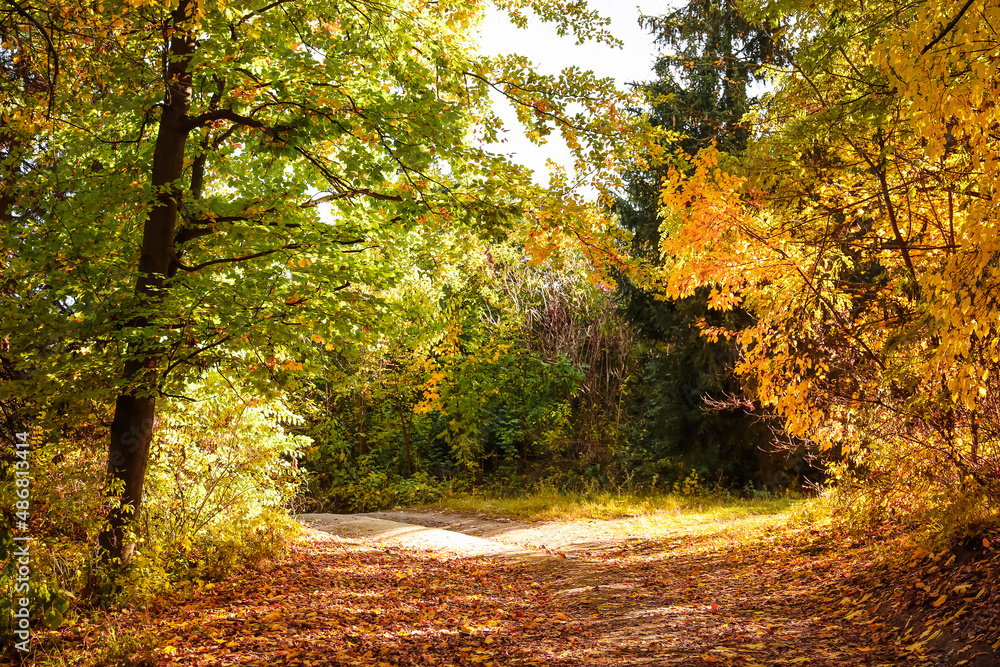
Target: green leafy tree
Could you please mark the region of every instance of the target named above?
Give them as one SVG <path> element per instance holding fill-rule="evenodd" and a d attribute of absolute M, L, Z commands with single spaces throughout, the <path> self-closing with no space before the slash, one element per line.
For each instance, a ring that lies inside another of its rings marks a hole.
<path fill-rule="evenodd" d="M 2 326 L 23 381 L 5 385 L 5 392 L 31 405 L 32 418 L 58 434 L 59 425 L 99 413 L 113 401 L 108 466 L 114 505 L 99 543 L 111 559 L 127 563 L 135 547 L 130 522 L 140 509 L 158 398 L 181 393 L 191 377 L 210 370 L 264 384 L 285 381 L 322 347 L 351 352 L 379 322 L 384 308 L 364 285 L 390 285 L 400 273 L 392 251 L 418 230 L 427 235 L 457 226 L 478 234 L 512 223 L 528 208 L 536 221 L 540 212 L 561 205 L 532 184 L 526 171 L 485 149 L 472 136 L 494 140 L 501 126 L 488 105 L 492 89 L 509 97 L 534 138 L 561 130 L 583 163 L 605 164 L 635 137 L 636 125 L 624 125 L 612 108 L 618 97 L 612 84 L 572 68 L 555 77 L 535 74 L 519 56 L 489 58 L 472 55 L 470 31 L 483 8 L 466 0 L 382 2 L 173 0 L 167 4 L 110 0 L 94 7 L 59 2 L 19 25 L 32 37 L 6 45 L 16 57 L 44 43 L 61 75 L 37 89 L 22 86 L 3 106 L 3 122 L 16 136 L 40 136 L 22 161 L 41 166 L 4 191 L 5 275 L 13 285 L 3 300 Z M 527 9 L 579 37 L 609 40 L 600 20 L 579 2 L 499 2 L 518 22 Z M 573 112 L 576 103 L 597 113 Z"/>
<path fill-rule="evenodd" d="M 378 291 L 396 323 L 368 342 L 364 354 L 352 361 L 335 354 L 325 366 L 325 378 L 315 381 L 304 404 L 314 442 L 305 465 L 313 473 L 312 494 L 330 507 L 372 508 L 428 498 L 446 491 L 484 484 L 506 489 L 521 488 L 541 479 L 562 485 L 603 484 L 613 476 L 619 447 L 622 386 L 631 367 L 631 329 L 618 318 L 606 286 L 592 283 L 592 266 L 576 253 L 541 264 L 531 263 L 521 242 L 462 243 L 465 248 L 431 276 L 423 269 L 425 251 L 411 253 L 411 271 L 394 289 Z M 459 240 L 454 233 L 434 237 L 437 248 Z"/>

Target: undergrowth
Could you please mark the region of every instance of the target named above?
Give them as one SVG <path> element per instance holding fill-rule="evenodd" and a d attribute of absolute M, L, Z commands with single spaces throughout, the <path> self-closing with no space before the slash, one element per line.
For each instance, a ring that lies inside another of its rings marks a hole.
<path fill-rule="evenodd" d="M 194 402 L 167 401 L 161 411 L 152 447 L 143 508 L 135 524 L 138 529 L 136 556 L 123 572 L 102 563 L 96 544 L 105 516 L 103 441 L 97 428 L 37 437 L 31 448 L 31 512 L 24 511 L 22 532 L 31 536 L 29 562 L 26 566 L 12 531 L 0 531 L 0 639 L 0 657 L 15 658 L 15 623 L 15 598 L 27 600 L 31 618 L 24 619 L 35 632 L 57 631 L 104 609 L 120 609 L 223 578 L 281 554 L 300 529 L 287 510 L 298 491 L 301 478 L 294 459 L 306 441 L 284 426 L 296 419 L 280 401 L 239 400 L 216 375 L 207 374 L 198 385 L 189 386 L 188 393 L 202 400 Z M 0 507 L 14 507 L 13 466 L 5 462 L 0 468 Z M 123 653 L 135 653 L 132 638 L 124 637 L 118 643 Z M 25 592 L 20 568 L 30 566 L 30 586 Z M 31 650 L 58 650 L 32 639 Z M 110 651 L 106 664 L 124 664 Z"/>

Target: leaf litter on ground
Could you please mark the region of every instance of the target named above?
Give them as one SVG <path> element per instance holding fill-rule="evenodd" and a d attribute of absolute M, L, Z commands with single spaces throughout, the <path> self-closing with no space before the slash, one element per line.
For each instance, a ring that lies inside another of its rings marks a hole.
<path fill-rule="evenodd" d="M 547 549 L 554 557 L 530 564 L 409 549 L 311 532 L 281 560 L 189 594 L 117 614 L 106 629 L 83 622 L 47 637 L 50 645 L 59 645 L 62 665 L 337 665 L 388 667 L 399 665 L 724 665 L 732 667 L 763 665 L 996 665 L 998 633 L 996 578 L 1000 571 L 995 539 L 984 538 L 970 556 L 916 551 L 908 563 L 884 558 L 885 544 L 860 542 L 827 526 L 807 528 L 776 515 L 655 523 L 641 517 L 624 520 L 613 530 L 596 522 L 579 522 L 580 536 L 605 536 L 605 542 L 568 553 L 566 526 L 553 524 L 562 543 Z M 128 651 L 108 651 L 109 631 L 143 638 Z"/>

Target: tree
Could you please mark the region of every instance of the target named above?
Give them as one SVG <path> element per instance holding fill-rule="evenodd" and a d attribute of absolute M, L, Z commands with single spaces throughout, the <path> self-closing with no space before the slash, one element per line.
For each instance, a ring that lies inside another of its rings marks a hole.
<path fill-rule="evenodd" d="M 672 164 L 673 153 L 692 156 L 709 147 L 734 156 L 745 151 L 750 133 L 743 119 L 751 105 L 750 86 L 763 80 L 764 66 L 775 59 L 773 32 L 766 21 L 747 18 L 734 0 L 693 0 L 663 16 L 644 18 L 663 50 L 656 63 L 657 80 L 643 86 L 654 102 L 651 122 L 666 132 L 662 153 L 668 156 L 647 169 L 631 169 L 627 174 L 626 196 L 617 205 L 624 225 L 633 232 L 633 252 L 650 266 L 662 265 L 660 243 L 667 233 L 660 210 L 660 187 Z M 646 446 L 652 458 L 681 454 L 692 464 L 724 471 L 730 482 L 742 484 L 755 475 L 771 482 L 758 453 L 772 437 L 743 404 L 734 404 L 731 397 L 742 397 L 743 387 L 733 371 L 738 357 L 734 342 L 724 338 L 711 341 L 701 334 L 704 326 L 740 329 L 751 322 L 744 311 L 715 312 L 708 307 L 708 290 L 680 298 L 666 298 L 657 284 L 620 277 L 617 292 L 628 318 L 636 325 L 650 350 L 641 383 L 637 384 L 637 411 L 646 425 Z"/>
<path fill-rule="evenodd" d="M 52 47 L 62 82 L 47 89 L 48 101 L 22 86 L 3 121 L 40 134 L 29 160 L 43 167 L 5 196 L 6 213 L 20 223 L 4 231 L 3 248 L 21 247 L 7 266 L 20 285 L 5 305 L 4 330 L 28 380 L 10 390 L 34 404 L 36 421 L 71 418 L 113 400 L 108 469 L 115 505 L 99 542 L 111 559 L 127 563 L 135 546 L 130 521 L 140 508 L 158 397 L 180 390 L 186 377 L 210 370 L 267 382 L 303 366 L 311 346 L 347 349 L 378 321 L 379 302 L 356 285 L 391 284 L 395 273 L 392 249 L 418 230 L 424 235 L 456 225 L 481 233 L 515 223 L 523 211 L 542 212 L 560 202 L 532 185 L 525 171 L 486 150 L 470 137 L 475 129 L 488 141 L 497 137 L 499 122 L 489 109 L 487 92 L 497 89 L 513 101 L 521 119 L 539 139 L 559 127 L 583 161 L 611 162 L 639 127 L 618 120 L 613 84 L 574 69 L 552 77 L 537 75 L 518 57 L 488 59 L 471 54 L 469 34 L 482 8 L 471 2 L 338 3 L 327 0 L 122 2 L 111 0 L 94 9 L 61 2 L 50 7 L 45 21 L 29 20 L 31 33 Z M 580 36 L 609 40 L 596 16 L 577 2 L 499 3 L 518 20 L 526 8 Z M 40 221 L 28 220 L 28 200 L 44 202 Z M 578 101 L 595 113 L 568 111 Z M 28 44 L 8 46 L 21 58 Z M 9 315 L 29 326 L 11 327 Z"/>
<path fill-rule="evenodd" d="M 876 502 L 893 519 L 907 519 L 954 505 L 959 525 L 993 515 L 1000 499 L 997 393 L 997 274 L 994 269 L 997 243 L 995 110 L 987 95 L 1000 48 L 993 32 L 997 13 L 970 9 L 973 3 L 934 2 L 918 7 L 883 1 L 856 7 L 799 4 L 756 10 L 787 27 L 791 58 L 785 71 L 776 71 L 776 93 L 759 112 L 758 139 L 739 164 L 707 151 L 692 161 L 689 177 L 675 171 L 663 197 L 665 216 L 678 230 L 662 244 L 673 295 L 710 288 L 715 306 L 725 309 L 738 303 L 754 314 L 758 322 L 740 336 L 743 358 L 738 369 L 760 401 L 784 417 L 788 430 L 825 448 L 842 447 L 877 491 Z M 915 478 L 924 492 L 913 494 Z"/>

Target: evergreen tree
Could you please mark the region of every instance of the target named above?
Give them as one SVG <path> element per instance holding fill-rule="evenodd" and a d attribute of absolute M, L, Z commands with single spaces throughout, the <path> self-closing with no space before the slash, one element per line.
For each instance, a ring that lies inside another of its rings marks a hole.
<path fill-rule="evenodd" d="M 775 475 L 761 449 L 771 437 L 766 427 L 731 399 L 743 393 L 732 372 L 737 348 L 723 339 L 712 343 L 699 335 L 698 320 L 735 330 L 749 323 L 749 317 L 739 309 L 725 314 L 707 309 L 707 292 L 683 300 L 666 300 L 621 276 L 617 295 L 628 319 L 634 322 L 650 348 L 635 407 L 641 428 L 642 457 L 663 463 L 649 470 L 661 475 L 676 467 L 678 460 L 704 474 L 736 484 L 772 482 Z M 654 68 L 658 78 L 644 87 L 653 97 L 652 124 L 681 135 L 666 146 L 669 153 L 679 149 L 691 155 L 714 142 L 721 151 L 739 155 L 747 146 L 749 131 L 742 119 L 752 101 L 749 88 L 762 78 L 762 66 L 775 59 L 771 28 L 751 22 L 741 14 L 734 0 L 695 0 L 664 16 L 643 18 L 663 50 Z M 658 213 L 659 188 L 667 166 L 629 173 L 626 198 L 617 202 L 622 223 L 634 233 L 633 252 L 650 263 L 658 263 L 662 221 Z M 735 404 L 720 410 L 721 403 Z"/>

